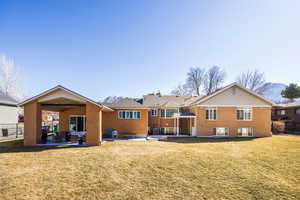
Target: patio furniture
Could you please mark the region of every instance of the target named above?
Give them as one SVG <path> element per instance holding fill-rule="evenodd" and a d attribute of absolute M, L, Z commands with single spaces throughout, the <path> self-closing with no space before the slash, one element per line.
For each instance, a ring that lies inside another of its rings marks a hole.
<path fill-rule="evenodd" d="M 119 131 L 115 130 L 113 131 L 112 132 L 112 138 L 117 138 L 118 136 L 118 132 Z"/>
<path fill-rule="evenodd" d="M 47 130 L 43 129 L 42 128 L 42 133 L 41 140 L 42 144 L 46 144 L 47 142 L 48 133 Z"/>
<path fill-rule="evenodd" d="M 65 137 L 63 133 L 57 132 L 58 133 L 54 133 L 54 142 L 57 143 L 63 142 L 65 139 Z"/>
<path fill-rule="evenodd" d="M 85 140 L 85 136 L 86 132 L 85 131 L 81 131 L 77 132 L 73 131 L 74 132 L 70 132 L 71 138 L 71 143 L 75 143 L 78 142 L 79 139 L 84 137 Z"/>
<path fill-rule="evenodd" d="M 65 140 L 66 142 L 70 142 L 71 138 L 71 136 L 69 132 L 65 132 Z"/>
<path fill-rule="evenodd" d="M 70 141 L 72 142 L 70 143 L 77 143 L 79 139 L 79 136 L 77 135 L 71 135 Z"/>
<path fill-rule="evenodd" d="M 112 131 L 113 133 L 113 128 L 108 128 L 108 135 L 109 137 L 113 137 Z"/>

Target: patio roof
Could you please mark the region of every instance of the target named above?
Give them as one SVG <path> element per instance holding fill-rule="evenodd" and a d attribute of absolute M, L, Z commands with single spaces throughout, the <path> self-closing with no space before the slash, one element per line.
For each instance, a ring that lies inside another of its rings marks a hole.
<path fill-rule="evenodd" d="M 42 93 L 38 95 L 32 97 L 18 104 L 20 106 L 24 106 L 24 105 L 36 100 L 43 98 L 43 99 L 42 103 L 47 106 L 47 105 L 50 106 L 50 104 L 54 105 L 58 107 L 61 105 L 68 106 L 83 105 L 86 101 L 91 103 L 97 106 L 102 107 L 104 111 L 112 111 L 114 110 L 110 108 L 102 104 L 101 104 L 75 92 L 60 85 L 57 86 Z M 55 91 L 59 91 L 59 89 L 63 91 L 66 97 L 48 98 L 47 99 L 47 95 Z"/>

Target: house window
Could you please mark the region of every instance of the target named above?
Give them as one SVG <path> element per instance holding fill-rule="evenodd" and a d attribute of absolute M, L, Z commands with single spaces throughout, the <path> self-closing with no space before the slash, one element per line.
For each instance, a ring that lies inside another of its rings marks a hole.
<path fill-rule="evenodd" d="M 84 115 L 71 115 L 69 118 L 69 131 L 86 131 L 86 116 Z"/>
<path fill-rule="evenodd" d="M 300 115 L 300 108 L 297 108 L 296 110 L 296 114 L 299 115 Z"/>
<path fill-rule="evenodd" d="M 157 110 L 156 109 L 152 109 L 151 112 L 151 116 L 157 116 Z"/>
<path fill-rule="evenodd" d="M 237 113 L 237 119 L 240 120 L 252 120 L 252 109 L 250 108 L 238 108 Z"/>
<path fill-rule="evenodd" d="M 207 108 L 206 111 L 206 120 L 216 120 L 217 116 L 217 112 L 216 108 Z"/>
<path fill-rule="evenodd" d="M 141 117 L 140 111 L 118 111 L 118 118 L 121 119 L 140 119 Z"/>
<path fill-rule="evenodd" d="M 238 136 L 253 136 L 253 128 L 238 128 Z"/>
<path fill-rule="evenodd" d="M 176 113 L 179 113 L 179 109 L 162 109 L 161 111 L 161 115 L 159 115 L 163 118 L 173 118 Z"/>
<path fill-rule="evenodd" d="M 160 111 L 160 115 L 163 119 L 165 116 L 165 111 L 166 110 L 162 109 Z"/>
<path fill-rule="evenodd" d="M 285 115 L 286 114 L 285 110 L 278 110 L 277 113 L 277 115 Z"/>
<path fill-rule="evenodd" d="M 229 134 L 229 128 L 217 127 L 219 128 L 214 128 L 214 135 L 219 136 L 228 136 Z"/>

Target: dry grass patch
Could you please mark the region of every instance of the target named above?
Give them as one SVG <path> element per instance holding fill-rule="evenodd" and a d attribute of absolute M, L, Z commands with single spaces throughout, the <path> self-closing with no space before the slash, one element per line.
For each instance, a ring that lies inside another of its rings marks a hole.
<path fill-rule="evenodd" d="M 300 136 L 292 135 L 277 135 L 272 137 L 248 140 L 238 139 L 233 140 L 223 139 L 174 139 L 166 142 L 152 141 L 127 141 L 109 142 L 99 147 L 81 147 L 61 148 L 39 147 L 28 148 L 23 146 L 20 140 L 0 142 L 0 199 L 28 199 L 32 200 L 39 199 L 139 199 L 283 199 L 299 199 L 300 195 Z"/>

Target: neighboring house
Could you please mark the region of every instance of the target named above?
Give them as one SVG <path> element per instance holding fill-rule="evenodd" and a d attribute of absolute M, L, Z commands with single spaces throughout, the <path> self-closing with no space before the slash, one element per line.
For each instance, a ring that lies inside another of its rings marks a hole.
<path fill-rule="evenodd" d="M 59 119 L 59 114 L 58 112 L 46 111 L 43 110 L 42 113 L 42 122 L 47 123 L 45 124 L 53 122 L 54 121 L 58 121 Z"/>
<path fill-rule="evenodd" d="M 0 92 L 0 137 L 5 136 L 7 136 L 15 134 L 18 126 L 19 113 L 18 115 L 19 110 L 17 106 L 17 101 L 10 97 L 5 95 L 4 94 Z"/>
<path fill-rule="evenodd" d="M 286 131 L 300 131 L 300 102 L 292 102 L 294 103 L 281 104 L 277 104 L 273 106 L 272 113 L 272 120 L 275 121 L 284 121 L 285 123 L 285 127 Z"/>
<path fill-rule="evenodd" d="M 260 137 L 271 136 L 271 113 L 272 103 L 260 96 L 234 83 L 208 96 L 199 97 L 177 96 L 163 96 L 159 94 L 145 95 L 142 99 L 120 98 L 117 102 L 107 103 L 99 103 L 61 86 L 58 86 L 27 100 L 20 104 L 24 109 L 24 122 L 25 128 L 24 145 L 35 145 L 41 142 L 41 114 L 43 110 L 59 112 L 59 121 L 60 131 L 71 131 L 79 132 L 86 131 L 86 143 L 89 145 L 99 145 L 102 140 L 102 136 L 107 134 L 109 129 L 113 129 L 118 131 L 120 135 L 127 135 L 146 136 L 148 133 L 153 134 L 164 134 L 202 136 L 219 136 L 226 137 L 230 136 L 235 137 L 239 136 Z"/>
<path fill-rule="evenodd" d="M 0 92 L 0 125 L 5 124 L 14 124 L 18 123 L 18 108 L 17 106 L 18 102 L 12 98 L 8 96 L 7 96 Z"/>

